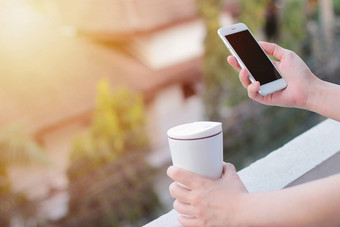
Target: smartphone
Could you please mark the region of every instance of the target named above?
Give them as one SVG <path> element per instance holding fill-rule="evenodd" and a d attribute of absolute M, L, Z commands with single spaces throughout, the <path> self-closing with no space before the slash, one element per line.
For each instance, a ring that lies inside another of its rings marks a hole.
<path fill-rule="evenodd" d="M 233 56 L 235 56 L 240 66 L 248 70 L 249 76 L 251 82 L 260 81 L 260 87 L 258 92 L 263 96 L 268 95 L 285 88 L 287 85 L 287 83 L 278 70 L 267 55 L 262 48 L 258 43 L 246 25 L 242 23 L 238 23 L 236 24 L 221 28 L 218 30 L 218 34 L 229 50 Z"/>

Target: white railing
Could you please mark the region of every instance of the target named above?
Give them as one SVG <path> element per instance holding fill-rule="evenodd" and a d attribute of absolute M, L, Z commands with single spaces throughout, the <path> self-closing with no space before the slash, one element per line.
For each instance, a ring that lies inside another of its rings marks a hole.
<path fill-rule="evenodd" d="M 289 142 L 282 147 L 272 152 L 265 157 L 253 163 L 249 166 L 239 171 L 239 175 L 247 188 L 249 192 L 253 192 L 277 190 L 287 187 L 299 184 L 331 175 L 336 173 L 340 173 L 340 123 L 329 119 L 327 119 Z M 175 210 L 174 209 L 146 225 L 146 227 L 181 227 L 177 220 L 179 215 Z"/>

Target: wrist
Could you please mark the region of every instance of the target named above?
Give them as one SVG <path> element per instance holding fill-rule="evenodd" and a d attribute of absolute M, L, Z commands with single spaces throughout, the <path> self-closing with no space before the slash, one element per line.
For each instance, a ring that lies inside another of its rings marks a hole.
<path fill-rule="evenodd" d="M 335 84 L 324 81 L 323 81 L 319 79 L 318 80 L 314 85 L 310 92 L 309 99 L 308 97 L 308 102 L 306 104 L 306 109 L 320 114 L 328 118 L 331 118 L 335 120 L 340 121 L 340 114 L 339 116 L 340 109 L 338 104 L 340 95 L 340 85 Z"/>
<path fill-rule="evenodd" d="M 322 114 L 322 112 L 324 101 L 322 101 L 326 95 L 327 90 L 326 86 L 326 82 L 314 76 L 314 78 L 310 83 L 307 89 L 308 89 L 306 97 L 306 101 L 303 107 L 301 108 L 311 111 L 316 112 Z"/>
<path fill-rule="evenodd" d="M 331 113 L 331 109 L 334 108 L 335 98 L 337 101 L 338 94 L 336 93 L 336 89 L 334 89 L 335 85 L 317 78 L 313 84 L 309 89 L 308 99 L 307 100 L 305 109 L 315 112 L 326 117 L 334 118 Z"/>

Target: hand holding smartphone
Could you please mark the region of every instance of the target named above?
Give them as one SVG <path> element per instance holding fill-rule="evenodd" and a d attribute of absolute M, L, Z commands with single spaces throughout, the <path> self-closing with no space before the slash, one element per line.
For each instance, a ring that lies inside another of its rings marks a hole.
<path fill-rule="evenodd" d="M 263 96 L 268 95 L 285 88 L 287 85 L 287 83 L 278 70 L 263 50 L 245 24 L 241 23 L 240 23 L 218 29 L 218 34 L 229 50 L 233 56 L 235 56 L 240 66 L 247 69 L 249 73 L 249 77 L 251 82 L 260 81 L 260 87 L 258 92 Z"/>

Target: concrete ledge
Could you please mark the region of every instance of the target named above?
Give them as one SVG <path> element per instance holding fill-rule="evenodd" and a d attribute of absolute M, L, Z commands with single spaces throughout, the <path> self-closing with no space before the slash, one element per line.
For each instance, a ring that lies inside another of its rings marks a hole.
<path fill-rule="evenodd" d="M 239 174 L 249 192 L 253 192 L 277 190 L 287 187 L 324 177 L 340 172 L 340 165 L 338 164 L 340 160 L 340 123 L 333 120 L 327 119 L 289 142 L 285 145 L 240 171 Z M 164 227 L 181 227 L 177 220 L 179 214 L 174 210 L 171 211 L 146 225 L 144 226 L 151 227 L 161 226 Z"/>
<path fill-rule="evenodd" d="M 242 180 L 246 186 L 249 192 L 254 192 L 276 190 L 284 188 L 318 166 L 335 155 L 340 151 L 340 123 L 329 119 L 327 119 L 314 127 L 295 138 L 285 145 L 240 171 L 239 174 Z M 340 172 L 340 166 L 339 164 L 338 172 Z"/>

